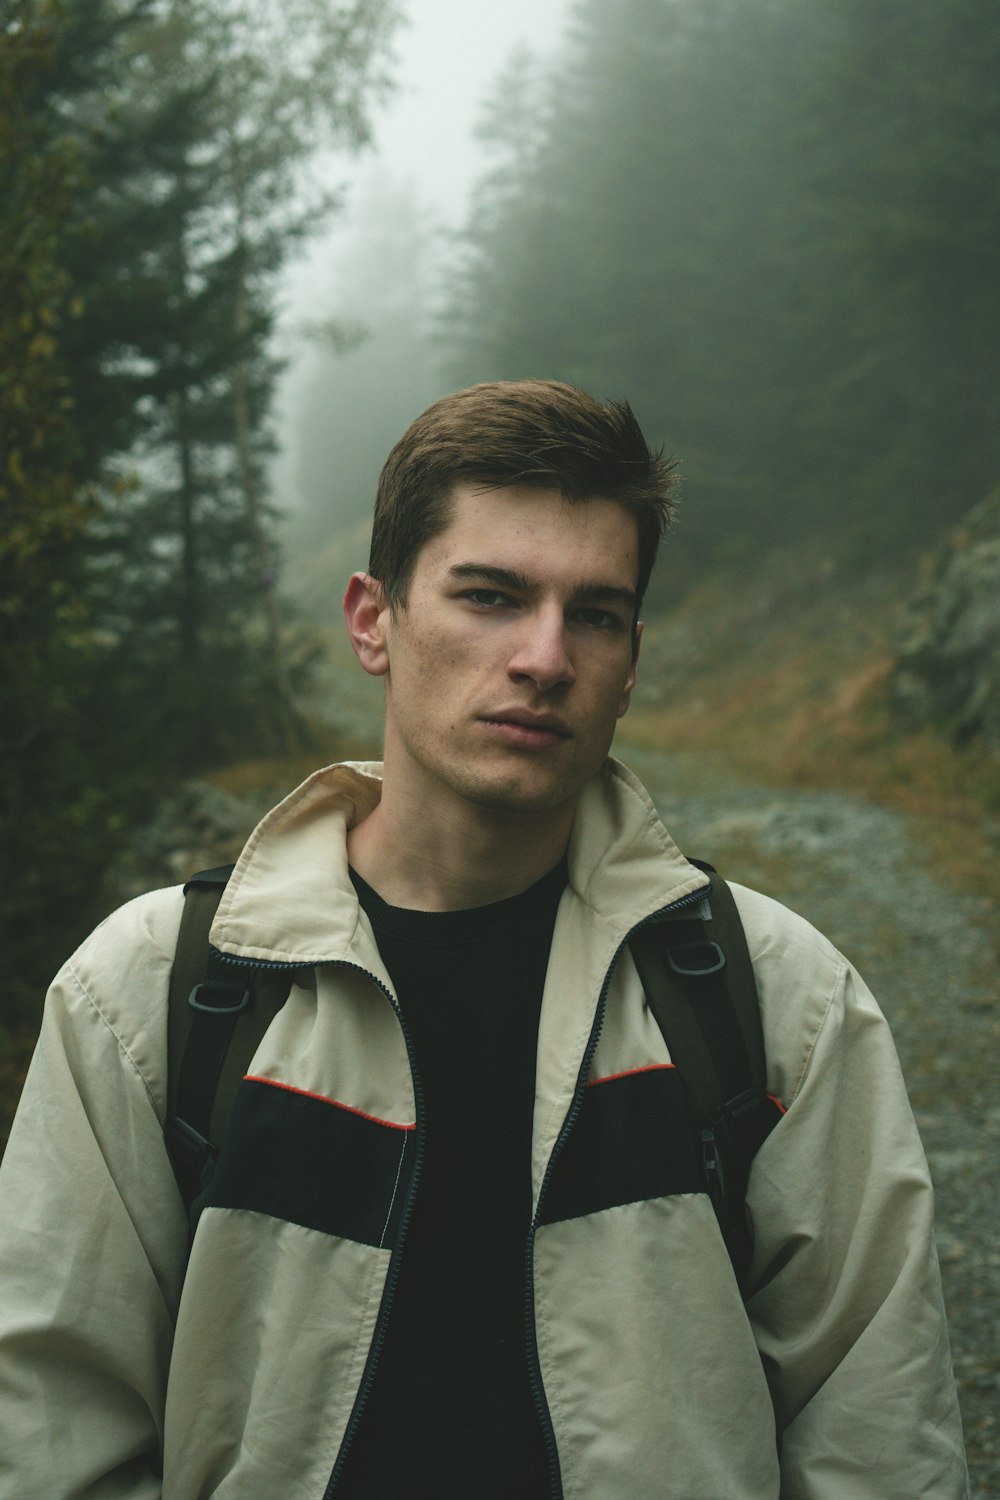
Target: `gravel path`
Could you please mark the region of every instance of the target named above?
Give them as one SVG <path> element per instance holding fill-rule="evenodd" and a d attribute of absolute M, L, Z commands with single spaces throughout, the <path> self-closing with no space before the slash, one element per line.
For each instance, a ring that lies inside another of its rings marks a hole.
<path fill-rule="evenodd" d="M 1000 1498 L 1000 1249 L 997 1165 L 1000 1158 L 1000 1099 L 996 1085 L 1000 1048 L 995 955 L 990 939 L 988 903 L 963 895 L 933 878 L 928 857 L 901 816 L 838 792 L 779 790 L 746 783 L 703 759 L 641 751 L 622 742 L 615 751 L 646 783 L 666 823 L 684 851 L 710 860 L 731 878 L 771 893 L 816 924 L 862 970 L 890 1020 L 937 1193 L 937 1235 L 975 1500 Z"/>

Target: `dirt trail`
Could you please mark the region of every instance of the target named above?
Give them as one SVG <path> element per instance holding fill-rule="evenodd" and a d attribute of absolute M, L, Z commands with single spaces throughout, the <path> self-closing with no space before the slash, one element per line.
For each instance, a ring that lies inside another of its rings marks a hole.
<path fill-rule="evenodd" d="M 646 783 L 667 826 L 685 852 L 707 858 L 732 878 L 767 892 L 807 917 L 846 953 L 866 977 L 890 1021 L 935 1182 L 938 1240 L 972 1476 L 972 1500 L 996 1500 L 1000 1487 L 1000 1209 L 996 1185 L 1000 1146 L 1000 1101 L 996 1086 L 1000 1034 L 995 953 L 989 936 L 989 906 L 936 880 L 924 849 L 902 816 L 839 792 L 773 788 L 742 781 L 717 761 L 638 749 L 621 740 L 615 751 Z"/>

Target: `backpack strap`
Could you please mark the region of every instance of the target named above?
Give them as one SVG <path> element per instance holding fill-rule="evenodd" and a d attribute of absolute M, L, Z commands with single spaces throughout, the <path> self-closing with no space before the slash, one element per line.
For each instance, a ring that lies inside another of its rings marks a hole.
<path fill-rule="evenodd" d="M 647 1000 L 685 1085 L 693 1134 L 700 1153 L 706 1184 L 740 1287 L 744 1286 L 752 1251 L 752 1237 L 745 1204 L 751 1160 L 781 1116 L 780 1106 L 766 1094 L 766 1061 L 756 983 L 743 927 L 729 886 L 711 867 L 692 860 L 709 875 L 710 886 L 702 903 L 639 929 L 630 940 L 630 948 Z"/>
<path fill-rule="evenodd" d="M 164 1131 L 167 1150 L 188 1215 L 193 1235 L 239 1085 L 267 1028 L 288 996 L 292 971 L 233 966 L 210 948 L 209 933 L 221 896 L 234 866 L 228 865 L 201 872 L 187 882 L 168 999 L 168 1109 Z"/>

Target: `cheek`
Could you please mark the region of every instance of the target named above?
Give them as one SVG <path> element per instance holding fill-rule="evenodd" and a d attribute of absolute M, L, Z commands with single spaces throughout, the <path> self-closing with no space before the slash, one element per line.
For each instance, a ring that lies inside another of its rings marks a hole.
<path fill-rule="evenodd" d="M 490 636 L 484 632 L 473 635 L 442 627 L 426 631 L 417 645 L 421 670 L 429 674 L 434 673 L 445 683 L 457 682 L 465 677 L 469 677 L 496 663 L 504 650 L 499 631 Z"/>
<path fill-rule="evenodd" d="M 484 666 L 485 652 L 477 651 L 445 629 L 428 629 L 415 638 L 411 636 L 399 648 L 390 669 L 398 704 L 404 701 L 413 714 L 440 722 L 454 717 L 467 685 L 473 682 Z"/>

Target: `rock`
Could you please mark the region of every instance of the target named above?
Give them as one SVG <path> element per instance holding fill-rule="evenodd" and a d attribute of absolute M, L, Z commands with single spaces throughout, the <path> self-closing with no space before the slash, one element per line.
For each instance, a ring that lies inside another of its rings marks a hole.
<path fill-rule="evenodd" d="M 952 535 L 937 557 L 933 575 L 906 606 L 897 668 L 890 682 L 890 700 L 900 719 L 912 726 L 930 725 L 963 742 L 980 735 L 991 745 L 1000 748 L 1000 489 L 987 498 Z"/>
<path fill-rule="evenodd" d="M 117 904 L 152 888 L 183 881 L 199 870 L 234 861 L 255 825 L 276 799 L 270 788 L 252 796 L 237 796 L 204 782 L 192 780 L 161 802 L 149 820 L 135 830 L 124 853 L 115 860 L 103 879 L 108 904 Z"/>

